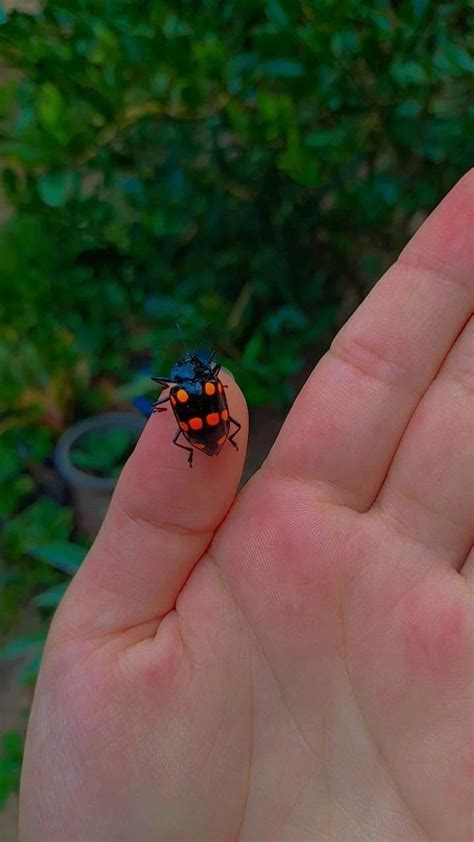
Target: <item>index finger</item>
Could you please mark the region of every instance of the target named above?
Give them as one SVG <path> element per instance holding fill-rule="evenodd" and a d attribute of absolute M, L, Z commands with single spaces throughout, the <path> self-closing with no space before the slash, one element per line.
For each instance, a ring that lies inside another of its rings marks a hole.
<path fill-rule="evenodd" d="M 222 371 L 220 378 L 225 385 L 230 414 L 238 419 L 242 426 L 237 438 L 239 450 L 235 450 L 227 440 L 217 458 L 196 451 L 193 467 L 189 468 L 186 452 L 172 444 L 178 427 L 171 411 L 154 415 L 150 418 L 136 447 L 121 475 L 105 520 L 92 548 L 73 581 L 59 610 L 55 625 L 64 636 L 70 628 L 76 637 L 108 634 L 140 626 L 153 625 L 173 608 L 177 597 L 191 571 L 209 544 L 215 531 L 231 506 L 239 483 L 245 456 L 248 424 L 246 403 L 242 393 L 232 377 Z"/>
<path fill-rule="evenodd" d="M 363 511 L 374 501 L 410 417 L 473 310 L 474 288 L 474 169 L 464 176 L 430 216 L 338 335 L 300 394 L 267 461 L 267 468 L 285 476 L 311 480 L 329 500 Z"/>

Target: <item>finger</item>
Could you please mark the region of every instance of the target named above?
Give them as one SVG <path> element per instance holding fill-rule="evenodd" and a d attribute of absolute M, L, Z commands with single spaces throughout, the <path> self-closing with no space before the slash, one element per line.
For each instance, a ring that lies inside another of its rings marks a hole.
<path fill-rule="evenodd" d="M 231 376 L 222 373 L 231 415 L 241 422 L 242 428 L 237 437 L 238 453 L 227 441 L 217 457 L 210 457 L 196 451 L 192 469 L 188 465 L 186 452 L 171 444 L 177 428 L 172 411 L 153 415 L 147 424 L 134 452 L 124 468 L 99 535 L 68 591 L 57 621 L 73 627 L 75 636 L 107 633 L 147 623 L 154 624 L 171 609 L 190 572 L 203 553 L 233 501 L 241 475 L 245 456 L 248 425 L 245 399 Z"/>
<path fill-rule="evenodd" d="M 266 465 L 280 474 L 312 480 L 330 500 L 364 510 L 372 503 L 380 487 L 409 418 L 473 309 L 474 289 L 474 173 L 473 169 L 456 186 L 432 214 L 339 334 L 301 393 L 279 437 Z"/>
<path fill-rule="evenodd" d="M 426 547 L 437 556 L 448 560 L 451 565 L 459 569 L 474 541 L 474 318 L 471 318 L 454 345 L 438 375 L 425 395 L 410 422 L 373 509 L 374 514 L 388 519 L 390 525 Z"/>

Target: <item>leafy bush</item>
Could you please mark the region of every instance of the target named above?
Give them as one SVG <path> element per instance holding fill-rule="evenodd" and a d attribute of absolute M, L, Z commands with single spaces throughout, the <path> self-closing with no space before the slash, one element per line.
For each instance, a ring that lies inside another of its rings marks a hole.
<path fill-rule="evenodd" d="M 304 344 L 316 344 L 332 324 L 334 310 L 346 282 L 363 287 L 407 235 L 407 223 L 415 212 L 431 207 L 471 161 L 467 138 L 473 134 L 472 75 L 474 64 L 467 40 L 470 2 L 437 3 L 432 0 L 407 0 L 401 3 L 279 0 L 144 2 L 129 0 L 51 0 L 34 13 L 11 12 L 0 29 L 0 49 L 6 63 L 20 71 L 1 90 L 3 189 L 15 212 L 0 234 L 1 294 L 9 327 L 1 342 L 2 398 L 7 408 L 30 410 L 55 425 L 108 399 L 115 383 L 128 381 L 143 358 L 164 369 L 176 353 L 174 321 L 179 317 L 187 333 L 196 335 L 207 320 L 213 324 L 219 348 L 240 377 L 251 403 L 278 402 L 288 396 L 288 378 L 301 363 Z"/>
<path fill-rule="evenodd" d="M 474 137 L 472 7 L 469 1 L 304 0 L 48 0 L 10 0 L 8 13 L 0 13 L 0 172 L 7 217 L 0 229 L 0 483 L 2 617 L 10 620 L 33 593 L 42 612 L 54 607 L 62 586 L 61 574 L 32 552 L 71 537 L 72 513 L 44 495 L 36 468 L 49 459 L 55 436 L 73 419 L 125 401 L 149 387 L 144 366 L 164 374 L 179 350 L 174 323 L 178 319 L 192 341 L 210 321 L 220 357 L 235 372 L 252 405 L 285 402 L 291 395 L 289 383 L 304 361 L 305 349 L 314 357 L 326 346 L 342 303 L 347 309 L 361 297 L 407 236 L 420 214 L 429 210 L 471 163 L 470 137 Z M 3 779 L 10 781 L 16 761 L 10 757 Z M 15 737 L 6 746 L 11 756 L 16 750 Z"/>
<path fill-rule="evenodd" d="M 9 731 L 2 735 L 0 746 L 0 810 L 4 806 L 7 796 L 12 792 L 18 792 L 23 750 L 23 745 L 21 735 L 15 731 Z"/>
<path fill-rule="evenodd" d="M 67 577 L 74 575 L 86 552 L 85 546 L 68 541 L 72 529 L 72 511 L 42 493 L 41 482 L 37 475 L 38 464 L 46 460 L 51 447 L 51 437 L 44 429 L 30 430 L 26 436 L 23 429 L 9 429 L 3 433 L 0 444 L 0 638 L 9 630 L 18 618 L 20 609 L 29 602 L 46 622 L 59 603 L 67 584 Z M 38 670 L 48 622 L 37 636 L 15 637 L 0 649 L 0 663 L 21 657 L 25 660 L 20 678 L 25 685 L 34 683 Z M 22 738 L 18 732 L 9 732 L 0 743 L 0 809 L 9 793 L 17 790 L 20 765 L 17 757 Z"/>

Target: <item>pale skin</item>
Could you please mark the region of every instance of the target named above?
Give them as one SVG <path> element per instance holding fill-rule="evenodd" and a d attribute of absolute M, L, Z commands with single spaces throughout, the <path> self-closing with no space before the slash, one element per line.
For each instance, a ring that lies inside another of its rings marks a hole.
<path fill-rule="evenodd" d="M 473 753 L 474 575 L 473 528 L 474 496 L 474 174 L 471 170 L 440 204 L 339 334 L 299 395 L 267 461 L 236 499 L 244 457 L 247 419 L 244 397 L 230 377 L 227 395 L 233 415 L 243 423 L 238 454 L 228 444 L 216 459 L 197 453 L 191 471 L 182 452 L 170 445 L 175 426 L 171 412 L 153 416 L 123 473 L 101 532 L 56 615 L 50 633 L 29 726 L 20 800 L 20 842 L 387 842 L 469 842 L 472 832 Z"/>

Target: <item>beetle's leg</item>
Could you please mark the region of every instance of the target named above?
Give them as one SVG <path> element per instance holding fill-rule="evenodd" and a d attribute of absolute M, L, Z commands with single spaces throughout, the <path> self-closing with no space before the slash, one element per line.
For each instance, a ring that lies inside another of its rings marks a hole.
<path fill-rule="evenodd" d="M 161 398 L 159 399 L 152 404 L 152 412 L 153 414 L 157 412 L 162 412 L 166 411 L 166 408 L 159 408 L 161 403 L 162 404 L 169 401 L 169 396 L 165 396 L 167 397 Z"/>
<path fill-rule="evenodd" d="M 241 424 L 231 417 L 229 417 L 229 422 L 235 424 L 237 428 L 233 433 L 228 439 L 229 441 L 236 450 L 240 450 L 238 445 L 234 440 L 235 437 L 240 430 L 241 428 Z"/>
<path fill-rule="evenodd" d="M 192 447 L 188 447 L 184 445 L 178 443 L 177 439 L 182 435 L 182 431 L 178 430 L 173 440 L 174 445 L 189 452 L 188 461 L 190 467 L 192 467 L 193 461 L 193 454 L 194 452 Z"/>
<path fill-rule="evenodd" d="M 160 385 L 167 386 L 173 382 L 173 381 L 168 378 L 156 376 L 152 376 L 151 379 L 156 382 L 160 384 Z"/>
<path fill-rule="evenodd" d="M 216 364 L 213 370 L 213 375 L 217 378 L 219 374 L 222 364 Z M 228 389 L 228 385 L 224 384 L 222 384 L 224 389 Z"/>
<path fill-rule="evenodd" d="M 213 371 L 213 375 L 217 378 L 219 374 L 222 364 L 216 364 L 214 367 Z M 229 385 L 223 384 L 223 388 L 227 389 Z"/>

